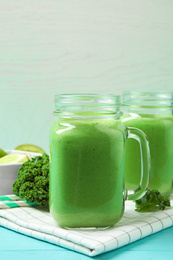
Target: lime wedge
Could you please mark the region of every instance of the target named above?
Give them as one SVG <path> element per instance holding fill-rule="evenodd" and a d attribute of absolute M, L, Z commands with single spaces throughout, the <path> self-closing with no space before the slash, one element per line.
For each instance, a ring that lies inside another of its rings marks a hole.
<path fill-rule="evenodd" d="M 22 144 L 24 145 L 20 145 L 13 149 L 15 150 L 26 151 L 40 153 L 45 153 L 45 151 L 41 148 L 38 146 L 30 144 Z"/>
<path fill-rule="evenodd" d="M 4 151 L 4 150 L 0 148 L 0 158 L 6 155 L 8 154 Z"/>
<path fill-rule="evenodd" d="M 28 154 L 9 154 L 7 155 L 6 155 L 1 158 L 0 159 L 0 165 L 7 164 L 19 163 L 23 163 L 29 160 L 30 158 L 31 160 L 31 156 Z"/>

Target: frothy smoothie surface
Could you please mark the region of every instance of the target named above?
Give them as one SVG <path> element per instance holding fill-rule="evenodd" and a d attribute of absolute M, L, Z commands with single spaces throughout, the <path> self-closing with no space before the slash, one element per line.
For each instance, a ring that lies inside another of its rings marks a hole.
<path fill-rule="evenodd" d="M 149 141 L 151 158 L 151 177 L 149 185 L 150 189 L 158 189 L 162 193 L 171 193 L 172 188 L 173 174 L 173 115 L 140 115 L 132 114 L 127 116 L 123 116 L 122 121 L 126 127 L 130 126 L 138 128 L 142 130 L 147 136 Z M 141 163 L 139 146 L 138 142 L 132 139 L 128 139 L 126 142 L 126 158 L 125 179 L 126 187 L 129 189 L 134 189 L 138 187 L 140 182 L 140 173 Z"/>
<path fill-rule="evenodd" d="M 125 128 L 120 120 L 108 119 L 61 119 L 53 122 L 50 132 L 50 151 L 51 163 L 50 170 L 50 209 L 51 213 L 60 225 L 66 227 L 106 227 L 115 224 L 122 216 L 124 204 L 123 202 L 125 146 Z"/>

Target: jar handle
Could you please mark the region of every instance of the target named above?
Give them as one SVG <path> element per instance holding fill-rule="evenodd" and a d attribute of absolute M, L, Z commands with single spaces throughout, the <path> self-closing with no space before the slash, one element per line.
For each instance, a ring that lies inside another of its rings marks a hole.
<path fill-rule="evenodd" d="M 141 162 L 141 178 L 139 187 L 136 189 L 135 189 L 133 194 L 128 194 L 129 191 L 126 191 L 127 196 L 127 200 L 136 200 L 140 198 L 144 195 L 148 188 L 149 184 L 151 168 L 150 153 L 149 142 L 147 137 L 144 132 L 139 129 L 132 127 L 127 127 L 127 134 L 126 138 L 132 138 L 138 141 L 140 146 Z"/>

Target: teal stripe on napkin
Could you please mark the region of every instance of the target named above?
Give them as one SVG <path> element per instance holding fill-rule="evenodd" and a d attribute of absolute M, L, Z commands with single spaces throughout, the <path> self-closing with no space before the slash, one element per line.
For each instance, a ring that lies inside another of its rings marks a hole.
<path fill-rule="evenodd" d="M 5 196 L 0 196 L 0 201 L 6 201 L 13 200 L 9 197 Z"/>
<path fill-rule="evenodd" d="M 13 202 L 5 202 L 6 205 L 11 208 L 20 207 L 18 204 L 12 201 Z"/>

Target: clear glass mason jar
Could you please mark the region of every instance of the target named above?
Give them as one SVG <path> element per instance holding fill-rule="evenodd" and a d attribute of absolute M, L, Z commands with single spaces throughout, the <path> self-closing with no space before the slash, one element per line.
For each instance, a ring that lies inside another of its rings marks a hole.
<path fill-rule="evenodd" d="M 149 188 L 158 190 L 164 194 L 169 194 L 172 192 L 173 174 L 173 93 L 169 92 L 140 92 L 130 91 L 123 93 L 123 112 L 124 114 L 121 119 L 125 126 L 130 127 L 136 127 L 144 131 L 148 138 L 149 142 L 151 158 L 151 174 Z M 138 143 L 133 140 L 128 140 L 126 143 L 126 153 L 125 184 L 126 188 L 131 189 L 135 189 L 139 186 L 140 178 L 140 172 L 141 162 L 139 154 L 139 147 Z"/>
<path fill-rule="evenodd" d="M 148 185 L 149 177 L 149 158 L 148 143 L 144 134 L 138 129 L 125 127 L 120 120 L 122 113 L 120 110 L 121 103 L 120 96 L 91 94 L 66 94 L 55 96 L 55 110 L 54 114 L 55 118 L 50 130 L 50 212 L 59 225 L 66 228 L 105 228 L 113 225 L 119 221 L 124 211 L 124 199 L 134 200 L 142 196 L 145 192 Z M 125 142 L 127 138 L 135 138 L 139 141 L 141 148 L 141 160 L 143 161 L 142 174 L 142 181 L 139 189 L 128 195 L 124 188 L 125 152 Z"/>

